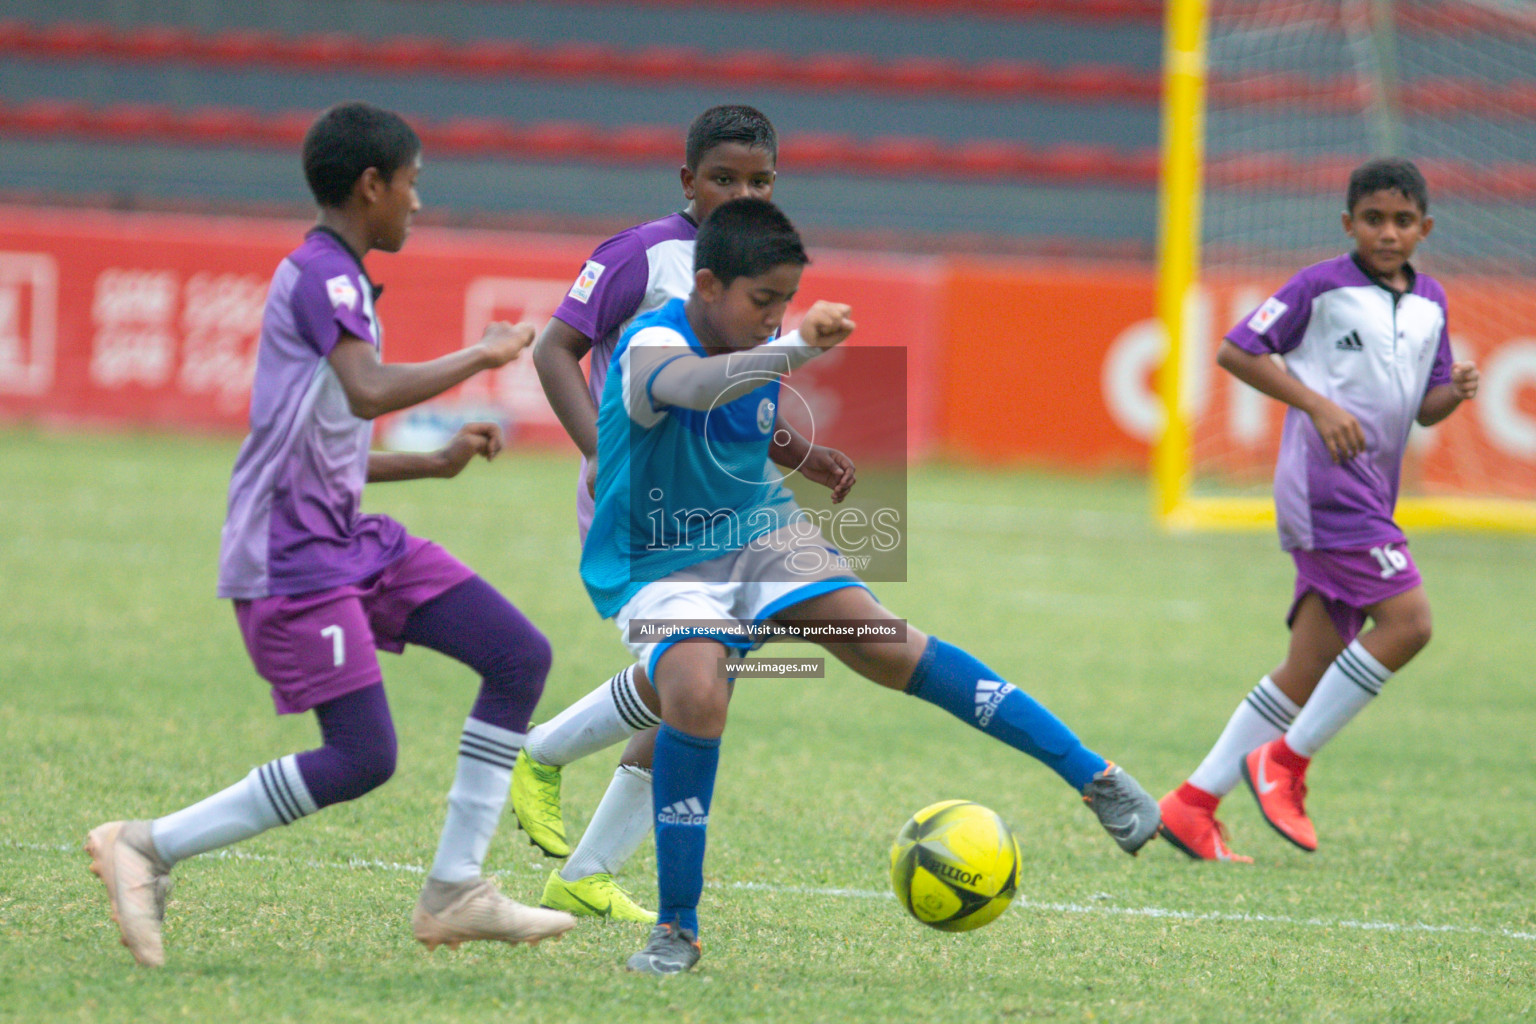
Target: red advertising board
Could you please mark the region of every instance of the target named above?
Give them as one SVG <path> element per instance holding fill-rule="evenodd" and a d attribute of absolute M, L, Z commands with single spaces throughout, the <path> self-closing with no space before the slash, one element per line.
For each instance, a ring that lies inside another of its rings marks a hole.
<path fill-rule="evenodd" d="M 267 285 L 281 258 L 297 245 L 307 225 L 291 222 L 15 208 L 0 217 L 0 417 L 242 430 L 255 351 Z M 421 229 L 400 254 L 369 254 L 369 274 L 386 289 L 378 304 L 388 361 L 421 361 L 477 340 L 486 322 L 501 319 L 544 324 L 565 294 L 598 238 Z M 818 253 L 788 319 L 791 324 L 818 297 L 853 305 L 860 344 L 907 349 L 907 444 L 917 453 L 933 444 L 940 331 L 940 266 L 933 260 L 871 257 Z M 557 440 L 562 436 L 528 358 L 466 383 L 409 422 L 382 423 L 381 434 L 406 439 L 425 420 L 475 409 L 508 420 L 522 443 Z"/>

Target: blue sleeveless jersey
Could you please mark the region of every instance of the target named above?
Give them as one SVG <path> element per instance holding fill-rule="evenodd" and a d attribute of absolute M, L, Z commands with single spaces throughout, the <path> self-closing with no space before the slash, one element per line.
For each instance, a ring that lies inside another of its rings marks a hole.
<path fill-rule="evenodd" d="M 582 551 L 581 577 L 600 615 L 612 618 L 640 588 L 697 564 L 725 555 L 792 521 L 798 507 L 768 455 L 779 403 L 780 379 L 764 374 L 762 387 L 706 412 L 656 404 L 649 387 L 664 364 L 689 353 L 708 357 L 687 321 L 684 299 L 675 299 L 634 321 L 614 349 L 599 408 L 598 471 L 594 517 Z"/>

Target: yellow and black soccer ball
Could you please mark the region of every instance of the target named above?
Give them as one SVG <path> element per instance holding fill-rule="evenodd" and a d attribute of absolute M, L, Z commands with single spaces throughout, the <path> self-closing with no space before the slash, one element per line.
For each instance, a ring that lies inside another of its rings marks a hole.
<path fill-rule="evenodd" d="M 1019 858 L 1018 844 L 1010 829 L 993 810 L 966 800 L 949 800 L 933 804 L 917 812 L 900 831 L 891 850 L 891 874 L 893 890 L 905 909 L 921 923 L 940 930 L 956 932 L 974 930 L 996 919 L 1008 906 L 1016 893 Z"/>

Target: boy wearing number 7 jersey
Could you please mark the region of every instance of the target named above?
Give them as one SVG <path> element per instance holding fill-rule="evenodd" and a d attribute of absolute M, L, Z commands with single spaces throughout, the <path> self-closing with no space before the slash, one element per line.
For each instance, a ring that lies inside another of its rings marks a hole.
<path fill-rule="evenodd" d="M 1298 572 L 1288 619 L 1292 635 L 1286 659 L 1245 697 L 1207 757 L 1184 784 L 1161 800 L 1162 835 L 1192 858 L 1249 861 L 1229 851 L 1214 809 L 1242 776 L 1266 820 L 1282 837 L 1309 853 L 1317 848 L 1317 835 L 1304 807 L 1305 775 L 1312 756 L 1347 724 L 1430 639 L 1430 606 L 1403 533 L 1393 519 L 1403 458 L 1412 422 L 1433 426 L 1477 393 L 1479 373 L 1471 362 L 1452 362 L 1444 291 L 1437 281 L 1416 272 L 1408 259 L 1432 227 L 1425 180 L 1412 162 L 1390 157 L 1362 164 L 1350 176 L 1343 227 L 1356 243 L 1354 252 L 1305 268 L 1227 335 L 1216 361 L 1239 380 L 1288 405 L 1275 475 L 1274 494 L 1282 547 L 1292 553 Z"/>
<path fill-rule="evenodd" d="M 468 423 L 436 454 L 371 452 L 372 419 L 428 400 L 478 373 L 508 364 L 534 339 L 531 325 L 491 324 L 479 343 L 422 363 L 384 363 L 375 288 L 362 262 L 369 250 L 399 251 L 419 207 L 420 139 L 398 114 L 357 102 L 338 104 L 320 115 L 305 136 L 302 165 L 320 211 L 317 224 L 276 270 L 265 307 L 251 397 L 250 432 L 234 464 L 221 546 L 219 595 L 229 599 L 251 659 L 282 714 L 314 711 L 322 746 L 260 764 L 239 781 L 189 806 L 158 818 L 106 822 L 86 837 L 92 870 L 103 880 L 123 945 L 144 966 L 164 965 L 163 920 L 173 865 L 359 797 L 385 783 L 395 770 L 397 742 L 376 649 L 399 652 L 408 644 L 431 648 L 462 662 L 481 676 L 480 690 L 460 734 L 458 760 L 438 849 L 412 917 L 413 935 L 430 949 L 472 940 L 536 943 L 574 927 L 574 917 L 559 911 L 523 906 L 500 894 L 481 869 L 507 797 L 512 769 L 551 663 L 550 645 L 530 621 L 488 583 L 436 544 L 410 535 L 393 518 L 361 512 L 364 483 L 456 476 L 475 455 L 493 458 L 503 446 L 499 425 Z"/>

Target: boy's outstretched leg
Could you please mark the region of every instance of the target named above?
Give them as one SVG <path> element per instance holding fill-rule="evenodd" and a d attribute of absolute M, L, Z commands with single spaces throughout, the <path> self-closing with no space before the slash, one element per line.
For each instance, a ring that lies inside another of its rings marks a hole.
<path fill-rule="evenodd" d="M 491 586 L 475 576 L 412 611 L 402 630 L 402 639 L 445 653 L 481 673 L 480 692 L 461 733 L 458 761 L 439 847 L 411 920 L 414 936 L 430 949 L 476 939 L 535 944 L 545 938 L 561 935 L 575 925 L 574 918 L 562 912 L 525 906 L 503 896 L 481 870 L 506 801 L 513 766 L 525 738 L 528 720 L 543 687 L 552 659 L 549 643 L 529 621 Z"/>
<path fill-rule="evenodd" d="M 964 721 L 1039 760 L 1080 793 L 1107 832 L 1123 850 L 1133 855 L 1156 834 L 1160 819 L 1157 804 L 1131 775 L 1083 745 L 1073 732 L 1049 710 L 963 650 L 931 636 L 905 692 L 939 706 Z"/>
<path fill-rule="evenodd" d="M 845 664 L 883 686 L 898 689 L 940 707 L 970 725 L 1041 761 L 1077 791 L 1118 845 L 1133 855 L 1156 834 L 1159 823 L 1158 805 L 1129 774 L 1086 747 L 1066 725 L 1040 703 L 963 650 L 908 626 L 905 643 L 840 643 L 823 645 Z M 862 620 L 893 618 L 863 587 L 850 587 L 819 596 L 779 614 L 781 619 Z"/>

